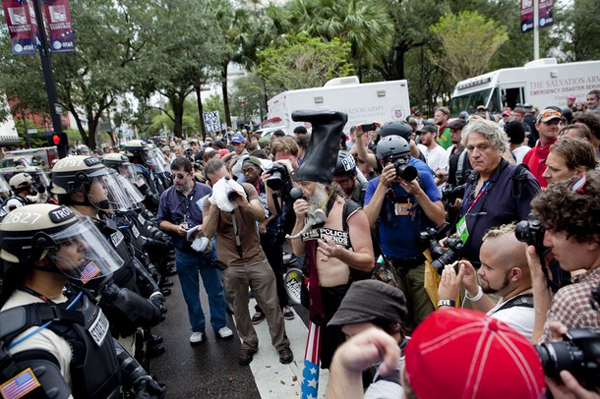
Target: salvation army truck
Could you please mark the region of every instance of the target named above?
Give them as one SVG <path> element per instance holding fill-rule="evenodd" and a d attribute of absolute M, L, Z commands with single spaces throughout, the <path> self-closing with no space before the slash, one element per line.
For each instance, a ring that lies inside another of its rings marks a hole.
<path fill-rule="evenodd" d="M 590 61 L 559 64 L 555 58 L 547 58 L 529 62 L 523 67 L 501 69 L 459 82 L 456 86 L 450 102 L 450 108 L 452 116 L 457 116 L 462 110 L 473 114 L 479 105 L 484 105 L 493 113 L 499 113 L 504 106 L 514 108 L 517 103 L 527 103 L 542 108 L 553 105 L 563 108 L 566 106 L 566 97 L 571 96 L 576 97 L 576 101 L 585 101 L 587 93 L 593 89 L 600 89 L 600 61 Z"/>
<path fill-rule="evenodd" d="M 345 126 L 344 130 L 347 134 L 351 126 L 378 121 L 382 123 L 404 120 L 410 113 L 408 86 L 407 80 L 391 81 L 361 84 L 356 76 L 332 79 L 322 87 L 288 91 L 279 94 L 268 101 L 268 120 L 262 123 L 262 127 L 279 127 L 290 135 L 296 126 L 305 125 L 302 122 L 298 123 L 291 120 L 292 112 L 298 110 L 321 110 L 340 111 L 348 114 L 348 121 Z"/>

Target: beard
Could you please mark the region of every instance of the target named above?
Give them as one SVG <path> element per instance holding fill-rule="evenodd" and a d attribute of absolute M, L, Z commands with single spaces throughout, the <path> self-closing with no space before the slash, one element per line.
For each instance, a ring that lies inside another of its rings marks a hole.
<path fill-rule="evenodd" d="M 189 182 L 182 183 L 181 185 L 175 185 L 175 189 L 180 192 L 186 192 L 190 190 L 191 188 L 191 182 L 187 181 Z"/>
<path fill-rule="evenodd" d="M 312 213 L 318 209 L 323 209 L 328 201 L 329 194 L 325 186 L 321 183 L 317 183 L 314 191 L 308 201 L 309 213 Z"/>
<path fill-rule="evenodd" d="M 494 288 L 490 286 L 488 281 L 488 287 L 486 288 L 482 288 L 483 293 L 488 294 L 496 294 L 502 291 L 503 290 L 508 286 L 509 282 L 509 277 L 507 272 L 505 275 L 505 277 L 501 287 L 499 288 Z"/>

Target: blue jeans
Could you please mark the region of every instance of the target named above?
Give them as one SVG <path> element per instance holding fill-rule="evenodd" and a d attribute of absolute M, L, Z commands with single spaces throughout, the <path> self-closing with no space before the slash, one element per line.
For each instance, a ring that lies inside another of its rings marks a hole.
<path fill-rule="evenodd" d="M 184 298 L 187 305 L 192 332 L 204 332 L 205 328 L 205 319 L 200 299 L 200 290 L 198 273 L 202 274 L 202 280 L 208 296 L 210 308 L 211 320 L 211 325 L 216 332 L 226 325 L 226 307 L 224 291 L 221 282 L 221 274 L 218 269 L 209 265 L 211 259 L 210 255 L 202 255 L 196 252 L 190 253 L 176 250 L 176 266 L 182 289 Z"/>

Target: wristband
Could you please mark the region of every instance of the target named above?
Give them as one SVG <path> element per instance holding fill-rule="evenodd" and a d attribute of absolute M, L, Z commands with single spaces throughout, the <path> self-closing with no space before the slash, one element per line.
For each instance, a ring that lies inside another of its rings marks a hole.
<path fill-rule="evenodd" d="M 453 300 L 445 299 L 443 299 L 438 301 L 438 308 L 443 306 L 454 307 L 456 306 L 456 302 Z"/>
<path fill-rule="evenodd" d="M 476 295 L 474 297 L 470 297 L 467 290 L 465 293 L 465 297 L 471 301 L 472 302 L 476 302 L 480 300 L 483 296 L 483 292 L 482 287 L 478 285 L 478 291 Z"/>

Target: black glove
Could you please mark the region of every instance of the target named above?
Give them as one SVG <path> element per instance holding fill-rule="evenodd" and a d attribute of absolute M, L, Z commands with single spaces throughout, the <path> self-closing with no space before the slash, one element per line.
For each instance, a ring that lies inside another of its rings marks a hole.
<path fill-rule="evenodd" d="M 134 390 L 136 394 L 135 399 L 161 399 L 165 398 L 166 394 L 166 390 L 165 385 L 156 381 L 149 375 L 144 375 L 136 380 L 133 385 Z"/>

